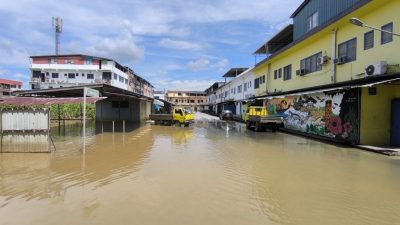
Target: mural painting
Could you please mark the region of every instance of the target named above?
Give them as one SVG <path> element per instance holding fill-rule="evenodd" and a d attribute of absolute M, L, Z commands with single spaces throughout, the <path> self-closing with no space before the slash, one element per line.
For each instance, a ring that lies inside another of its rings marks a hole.
<path fill-rule="evenodd" d="M 308 133 L 322 136 L 355 144 L 359 143 L 359 125 L 358 114 L 359 94 L 358 89 L 350 89 L 331 92 L 323 92 L 306 95 L 294 96 L 278 99 L 266 100 L 265 104 L 270 115 L 283 115 L 285 128 L 291 129 Z"/>

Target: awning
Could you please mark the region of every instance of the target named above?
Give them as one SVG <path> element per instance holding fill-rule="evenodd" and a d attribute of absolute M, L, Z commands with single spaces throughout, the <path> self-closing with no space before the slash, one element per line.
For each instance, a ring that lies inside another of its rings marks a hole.
<path fill-rule="evenodd" d="M 285 98 L 289 96 L 294 96 L 307 95 L 324 92 L 329 92 L 346 90 L 354 88 L 367 87 L 371 87 L 376 85 L 388 83 L 398 81 L 400 81 L 400 76 L 395 78 L 385 80 L 372 82 L 368 83 L 350 84 L 345 86 L 335 87 L 326 88 L 311 90 L 295 92 L 277 93 L 272 94 L 261 97 L 256 98 L 257 100 L 272 99 L 280 99 Z"/>
<path fill-rule="evenodd" d="M 47 105 L 62 104 L 83 103 L 84 99 L 83 97 L 75 98 L 47 98 L 27 97 L 3 97 L 5 98 L 0 98 L 0 106 L 1 104 L 12 105 L 20 105 L 18 106 L 24 105 L 28 106 L 37 105 Z M 95 103 L 100 100 L 106 99 L 106 97 L 87 97 L 86 100 L 87 103 Z"/>

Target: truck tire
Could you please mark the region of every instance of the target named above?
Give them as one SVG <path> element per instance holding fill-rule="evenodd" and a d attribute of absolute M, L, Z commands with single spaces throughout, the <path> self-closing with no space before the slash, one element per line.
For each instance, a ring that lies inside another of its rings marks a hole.
<path fill-rule="evenodd" d="M 254 131 L 256 132 L 260 132 L 262 128 L 260 124 L 257 122 L 256 122 L 254 126 Z"/>
<path fill-rule="evenodd" d="M 278 128 L 276 124 L 275 124 L 273 125 L 272 126 L 271 130 L 274 134 L 276 132 Z"/>
<path fill-rule="evenodd" d="M 248 121 L 246 123 L 246 128 L 249 129 L 251 128 L 251 123 L 252 122 Z"/>

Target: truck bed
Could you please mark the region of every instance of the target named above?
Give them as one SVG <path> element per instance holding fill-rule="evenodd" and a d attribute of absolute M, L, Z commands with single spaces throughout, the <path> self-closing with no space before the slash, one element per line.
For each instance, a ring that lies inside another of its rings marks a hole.
<path fill-rule="evenodd" d="M 283 124 L 283 117 L 281 116 L 277 116 L 273 115 L 275 116 L 251 116 L 249 117 L 249 121 L 253 122 L 257 122 L 263 124 L 270 123 L 274 123 L 278 125 Z"/>
<path fill-rule="evenodd" d="M 173 119 L 173 118 L 172 114 L 150 114 L 149 117 L 151 120 L 158 121 L 172 121 Z"/>

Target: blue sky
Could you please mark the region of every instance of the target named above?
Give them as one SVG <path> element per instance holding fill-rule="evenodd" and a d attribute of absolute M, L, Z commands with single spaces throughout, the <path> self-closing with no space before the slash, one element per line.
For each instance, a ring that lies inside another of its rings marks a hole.
<path fill-rule="evenodd" d="M 29 75 L 29 55 L 54 54 L 54 36 L 51 24 L 52 15 L 63 17 L 64 27 L 61 37 L 61 54 L 86 54 L 111 58 L 130 67 L 153 84 L 157 90 L 203 90 L 216 81 L 222 80 L 221 76 L 231 67 L 248 67 L 254 65 L 254 51 L 278 31 L 291 21 L 288 16 L 301 4 L 302 0 L 255 0 L 251 1 L 235 0 L 195 0 L 191 1 L 175 0 L 120 0 L 106 1 L 94 0 L 90 1 L 80 0 L 57 1 L 49 0 L 36 1 L 32 0 L 3 0 L 0 6 L 0 78 L 22 80 L 28 88 Z"/>

